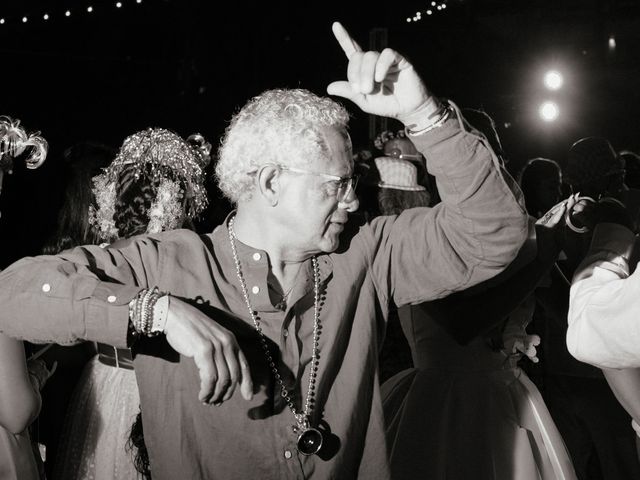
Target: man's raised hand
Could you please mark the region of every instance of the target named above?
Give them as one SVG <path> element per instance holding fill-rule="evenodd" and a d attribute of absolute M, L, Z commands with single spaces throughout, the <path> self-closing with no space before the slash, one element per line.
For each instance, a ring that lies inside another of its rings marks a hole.
<path fill-rule="evenodd" d="M 365 52 L 340 23 L 334 22 L 332 27 L 334 35 L 348 59 L 347 81 L 334 81 L 326 88 L 329 94 L 343 97 L 352 101 L 365 112 L 398 119 L 407 125 L 412 122 L 416 115 L 428 115 L 438 108 L 437 102 L 431 97 L 424 84 L 412 66 L 404 57 L 394 50 L 387 48 L 381 52 L 369 51 Z"/>
<path fill-rule="evenodd" d="M 247 359 L 240 349 L 234 334 L 203 313 L 198 309 L 175 297 L 171 297 L 170 306 L 165 327 L 166 339 L 172 348 L 184 356 L 193 358 L 199 373 L 200 381 L 199 401 L 217 405 L 231 398 L 238 384 L 241 394 L 247 400 L 251 400 L 253 393 L 253 387 Z"/>

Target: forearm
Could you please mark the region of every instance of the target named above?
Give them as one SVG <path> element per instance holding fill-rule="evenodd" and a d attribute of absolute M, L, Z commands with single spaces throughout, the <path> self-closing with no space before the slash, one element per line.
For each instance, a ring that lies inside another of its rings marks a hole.
<path fill-rule="evenodd" d="M 608 383 L 614 394 L 622 406 L 637 423 L 640 423 L 640 369 L 636 368 L 632 369 L 613 369 L 603 368 L 602 371 Z"/>
<path fill-rule="evenodd" d="M 39 343 L 50 343 L 71 344 L 81 340 L 99 341 L 123 347 L 126 343 L 128 320 L 128 303 L 141 288 L 101 281 L 84 266 L 67 263 L 56 257 L 35 257 L 21 260 L 0 273 L 0 303 L 3 307 L 0 313 L 0 330 L 7 335 Z"/>
<path fill-rule="evenodd" d="M 155 284 L 158 269 L 161 264 L 160 251 L 161 241 L 152 237 L 137 237 L 120 248 L 101 248 L 97 246 L 82 246 L 55 256 L 43 256 L 23 259 L 13 264 L 0 273 L 0 332 L 37 343 L 41 342 L 67 344 L 83 340 L 97 341 L 121 347 L 126 346 L 128 330 L 128 305 L 141 289 Z"/>
<path fill-rule="evenodd" d="M 0 334 L 0 425 L 15 434 L 24 431 L 33 421 L 39 413 L 41 405 L 40 393 L 34 389 L 29 378 L 26 362 L 24 348 L 21 342 Z"/>
<path fill-rule="evenodd" d="M 449 244 L 466 266 L 469 279 L 461 286 L 465 288 L 493 276 L 506 267 L 515 257 L 526 237 L 528 218 L 515 183 L 501 167 L 498 159 L 490 147 L 487 140 L 476 132 L 468 131 L 456 108 L 456 114 L 451 116 L 441 127 L 421 135 L 411 136 L 412 140 L 427 160 L 427 168 L 436 178 L 442 204 L 436 207 L 436 236 Z"/>

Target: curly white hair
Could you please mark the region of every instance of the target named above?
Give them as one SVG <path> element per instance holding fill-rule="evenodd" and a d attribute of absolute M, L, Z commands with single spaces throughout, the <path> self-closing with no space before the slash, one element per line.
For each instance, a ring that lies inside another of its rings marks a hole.
<path fill-rule="evenodd" d="M 327 97 L 320 97 L 305 89 L 275 89 L 266 91 L 250 100 L 232 119 L 219 148 L 218 162 L 215 171 L 219 187 L 223 194 L 234 203 L 250 200 L 254 190 L 254 175 L 262 165 L 273 163 L 290 166 L 305 166 L 326 155 L 327 151 L 322 130 L 329 127 L 343 132 L 345 137 L 350 144 L 347 128 L 349 117 L 347 110 L 341 105 Z"/>

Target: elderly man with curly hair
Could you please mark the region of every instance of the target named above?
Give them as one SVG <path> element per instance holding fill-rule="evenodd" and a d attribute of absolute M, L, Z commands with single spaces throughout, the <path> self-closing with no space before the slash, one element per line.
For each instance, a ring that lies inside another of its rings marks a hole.
<path fill-rule="evenodd" d="M 410 63 L 396 51 L 364 52 L 338 22 L 333 30 L 348 59 L 348 80 L 330 83 L 327 93 L 348 98 L 366 112 L 399 119 L 437 177 L 443 202 L 435 208 L 418 208 L 367 223 L 348 222 L 350 213 L 358 209 L 347 111 L 337 103 L 304 90 L 270 90 L 249 101 L 232 120 L 221 147 L 217 175 L 221 189 L 237 207 L 211 234 L 200 236 L 184 230 L 136 238 L 127 248 L 107 250 L 86 246 L 57 256 L 20 260 L 0 277 L 0 329 L 14 335 L 66 342 L 84 338 L 133 348 L 147 443 L 153 478 L 390 478 L 377 373 L 378 352 L 390 306 L 424 302 L 470 286 L 497 274 L 513 259 L 527 235 L 527 216 L 485 138 L 465 125 L 456 106 L 431 96 Z M 22 322 L 12 321 L 20 310 Z"/>

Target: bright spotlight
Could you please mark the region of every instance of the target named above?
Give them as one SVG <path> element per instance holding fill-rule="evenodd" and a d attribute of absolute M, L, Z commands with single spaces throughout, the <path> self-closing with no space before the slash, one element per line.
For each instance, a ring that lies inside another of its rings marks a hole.
<path fill-rule="evenodd" d="M 614 35 L 611 35 L 608 40 L 608 46 L 610 50 L 612 50 L 616 48 L 616 40 Z"/>
<path fill-rule="evenodd" d="M 547 88 L 551 90 L 557 90 L 561 88 L 564 82 L 564 79 L 561 73 L 555 70 L 551 70 L 546 73 L 544 77 L 544 83 Z"/>
<path fill-rule="evenodd" d="M 552 122 L 556 120 L 559 116 L 560 111 L 558 106 L 555 102 L 549 101 L 545 101 L 547 102 L 542 103 L 539 109 L 539 114 L 542 120 L 546 122 Z"/>

